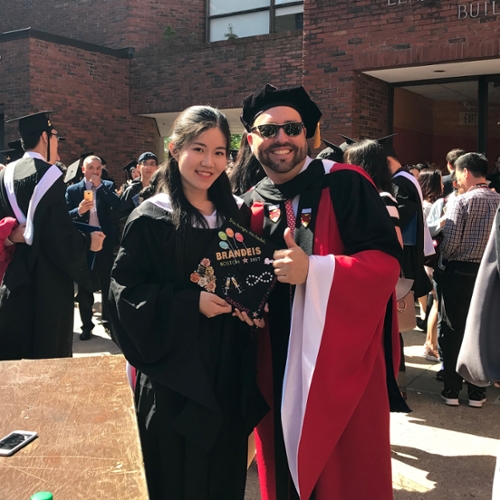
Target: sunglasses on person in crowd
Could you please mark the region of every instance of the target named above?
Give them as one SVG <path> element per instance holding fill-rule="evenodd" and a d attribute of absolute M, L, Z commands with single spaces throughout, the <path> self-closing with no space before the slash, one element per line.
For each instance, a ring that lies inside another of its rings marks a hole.
<path fill-rule="evenodd" d="M 301 122 L 289 122 L 281 125 L 275 124 L 265 124 L 256 126 L 251 129 L 251 133 L 258 129 L 259 134 L 265 139 L 273 138 L 276 137 L 280 129 L 283 129 L 286 135 L 290 137 L 294 137 L 300 135 L 305 125 Z"/>

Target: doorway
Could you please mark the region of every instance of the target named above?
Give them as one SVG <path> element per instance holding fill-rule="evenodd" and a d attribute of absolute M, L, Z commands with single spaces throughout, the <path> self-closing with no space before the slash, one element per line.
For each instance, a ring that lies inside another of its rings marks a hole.
<path fill-rule="evenodd" d="M 430 163 L 445 170 L 447 152 L 455 148 L 485 153 L 489 161 L 490 170 L 492 171 L 495 159 L 500 152 L 500 75 L 495 75 L 420 82 L 396 83 L 393 88 L 393 132 L 397 134 L 394 139 L 394 145 L 403 164 Z"/>

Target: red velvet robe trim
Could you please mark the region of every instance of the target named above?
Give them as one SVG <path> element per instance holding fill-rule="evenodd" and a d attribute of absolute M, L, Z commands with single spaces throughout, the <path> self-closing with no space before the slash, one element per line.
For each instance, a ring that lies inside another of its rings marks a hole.
<path fill-rule="evenodd" d="M 323 336 L 308 399 L 299 448 L 298 467 L 301 498 L 308 499 L 315 488 L 316 500 L 354 499 L 387 500 L 392 498 L 392 488 L 389 433 L 389 406 L 386 384 L 383 338 L 383 324 L 386 307 L 399 275 L 399 264 L 395 258 L 378 250 L 364 251 L 349 257 L 342 255 L 343 249 L 328 190 L 323 190 L 316 225 L 314 254 L 321 255 L 334 254 L 337 262 L 329 300 Z M 358 478 L 361 470 L 364 479 Z"/>
<path fill-rule="evenodd" d="M 344 250 L 330 198 L 329 189 L 324 189 L 322 195 L 316 224 L 314 255 L 336 254 L 336 266 L 322 342 L 309 395 L 299 450 L 299 481 L 303 500 L 308 499 L 316 487 L 316 500 L 343 500 L 349 498 L 389 500 L 392 496 L 389 432 L 389 409 L 385 380 L 385 365 L 382 338 L 383 317 L 387 301 L 394 288 L 399 272 L 399 265 L 395 258 L 377 250 L 362 252 L 351 257 L 340 255 Z M 256 428 L 257 459 L 262 500 L 276 500 L 274 452 L 272 369 L 269 333 L 267 327 L 260 332 L 258 377 L 259 386 L 271 410 Z M 342 169 L 354 170 L 373 182 L 361 168 L 349 165 L 335 164 L 330 172 Z M 399 337 L 393 342 L 394 366 L 399 366 Z M 362 337 L 353 336 L 352 332 L 360 331 L 368 324 L 368 332 Z M 351 362 L 346 362 L 348 348 L 354 356 Z M 332 323 L 336 331 L 334 336 L 329 333 Z M 363 480 L 359 480 L 359 472 L 363 470 Z M 377 287 L 382 281 L 386 286 Z M 339 376 L 344 381 L 338 384 Z M 252 229 L 258 233 L 254 223 Z"/>

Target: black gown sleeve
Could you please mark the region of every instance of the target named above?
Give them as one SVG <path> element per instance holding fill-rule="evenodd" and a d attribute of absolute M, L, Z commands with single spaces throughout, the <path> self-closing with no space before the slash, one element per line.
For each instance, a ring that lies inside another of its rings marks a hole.
<path fill-rule="evenodd" d="M 143 216 L 137 217 L 136 212 L 131 214 L 124 231 L 121 247 L 112 270 L 108 311 L 113 337 L 130 363 L 153 380 L 217 413 L 220 411 L 205 360 L 206 350 L 205 342 L 209 337 L 208 320 L 199 313 L 200 290 L 179 286 L 175 278 L 175 254 L 172 250 L 174 239 L 174 227 L 168 222 Z"/>
<path fill-rule="evenodd" d="M 144 364 L 155 364 L 178 346 L 176 344 L 189 343 L 189 339 L 175 340 L 172 333 L 180 329 L 189 332 L 198 331 L 199 303 L 200 290 L 176 290 L 174 284 L 173 256 L 162 254 L 162 249 L 166 249 L 166 240 L 173 237 L 173 227 L 165 221 L 155 221 L 146 217 L 141 217 L 130 220 L 125 229 L 121 246 L 112 271 L 110 299 L 115 307 L 122 331 L 117 340 L 126 344 L 122 346 L 133 362 Z"/>
<path fill-rule="evenodd" d="M 419 206 L 412 193 L 405 184 L 411 182 L 405 179 L 397 177 L 398 178 L 393 179 L 393 184 L 395 197 L 398 203 L 398 208 L 400 220 L 400 227 L 404 228 L 417 212 Z"/>
<path fill-rule="evenodd" d="M 402 252 L 393 223 L 379 194 L 373 185 L 358 173 L 347 170 L 343 170 L 327 176 L 334 210 L 338 223 L 341 238 L 344 244 L 346 255 L 352 255 L 363 250 L 379 250 L 387 253 L 395 257 L 401 262 L 402 258 Z"/>
<path fill-rule="evenodd" d="M 53 185 L 43 198 L 48 207 L 41 212 L 41 224 L 35 223 L 35 227 L 40 228 L 38 236 L 41 248 L 48 249 L 47 255 L 52 262 L 75 282 L 91 291 L 90 273 L 87 264 L 87 256 L 90 246 L 90 237 L 77 230 L 73 223 L 69 214 L 65 199 L 65 185 L 60 177 Z"/>

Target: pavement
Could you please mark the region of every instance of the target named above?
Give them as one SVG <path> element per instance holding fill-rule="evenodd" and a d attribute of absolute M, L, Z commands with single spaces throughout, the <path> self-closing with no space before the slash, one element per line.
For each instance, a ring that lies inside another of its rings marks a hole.
<path fill-rule="evenodd" d="M 500 389 L 487 388 L 487 401 L 481 409 L 472 408 L 467 405 L 467 392 L 463 389 L 459 407 L 447 407 L 440 398 L 442 383 L 434 378 L 441 364 L 428 361 L 422 356 L 425 333 L 416 330 L 404 333 L 408 399 L 412 414 L 391 414 L 391 438 L 394 500 L 450 500 L 467 499 L 490 500 L 496 453 L 500 444 Z M 77 307 L 75 309 L 74 356 L 120 355 L 120 350 L 112 341 L 99 323 L 100 315 L 100 294 L 95 294 L 96 303 L 94 307 L 96 327 L 90 340 L 81 342 L 78 337 L 81 325 Z M 249 468 L 245 500 L 261 500 L 255 463 Z M 362 481 L 362 470 L 358 478 Z M 346 500 L 366 500 L 362 499 L 341 499 Z"/>

